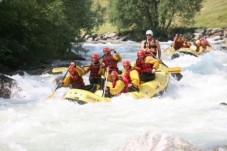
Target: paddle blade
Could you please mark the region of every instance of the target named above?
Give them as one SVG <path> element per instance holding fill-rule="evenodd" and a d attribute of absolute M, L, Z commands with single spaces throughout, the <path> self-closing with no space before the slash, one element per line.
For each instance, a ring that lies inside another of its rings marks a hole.
<path fill-rule="evenodd" d="M 172 73 L 179 73 L 183 70 L 182 69 L 181 67 L 171 67 L 164 69 L 165 72 Z"/>
<path fill-rule="evenodd" d="M 63 72 L 68 70 L 68 67 L 56 67 L 58 68 L 53 68 L 52 71 L 52 73 L 58 73 Z"/>
<path fill-rule="evenodd" d="M 171 73 L 172 77 L 176 79 L 178 81 L 180 81 L 183 76 L 181 73 Z"/>
<path fill-rule="evenodd" d="M 53 91 L 48 97 L 48 99 L 51 99 L 53 97 L 54 93 Z"/>

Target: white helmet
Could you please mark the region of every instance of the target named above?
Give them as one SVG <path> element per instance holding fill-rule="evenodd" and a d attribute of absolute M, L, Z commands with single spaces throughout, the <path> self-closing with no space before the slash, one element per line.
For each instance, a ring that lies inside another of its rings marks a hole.
<path fill-rule="evenodd" d="M 147 30 L 146 33 L 146 35 L 150 35 L 149 34 L 153 36 L 153 32 L 151 30 Z"/>

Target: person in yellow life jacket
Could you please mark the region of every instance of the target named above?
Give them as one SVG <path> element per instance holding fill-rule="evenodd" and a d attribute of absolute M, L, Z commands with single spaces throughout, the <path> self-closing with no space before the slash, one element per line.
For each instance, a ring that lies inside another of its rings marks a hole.
<path fill-rule="evenodd" d="M 103 89 L 104 83 L 104 79 L 100 77 L 104 74 L 104 71 L 102 67 L 103 65 L 100 63 L 98 54 L 95 53 L 91 55 L 91 61 L 92 61 L 90 65 L 83 67 L 83 69 L 85 72 L 85 74 L 89 72 L 90 70 L 89 80 L 90 84 L 94 85 L 95 84 L 96 86 L 97 84 L 100 89 Z"/>
<path fill-rule="evenodd" d="M 105 97 L 111 97 L 119 95 L 122 93 L 128 93 L 128 82 L 126 78 L 124 77 L 120 77 L 117 72 L 118 71 L 112 71 L 110 75 L 112 84 L 112 87 L 106 87 L 105 92 Z"/>
<path fill-rule="evenodd" d="M 122 76 L 126 78 L 127 78 L 128 82 L 128 84 L 129 92 L 138 91 L 139 91 L 138 87 L 140 84 L 140 80 L 138 71 L 135 69 L 133 69 L 129 61 L 124 61 L 123 64 L 124 69 L 122 71 Z"/>
<path fill-rule="evenodd" d="M 206 38 L 202 38 L 198 40 L 193 43 L 196 47 L 196 51 L 200 54 L 204 52 L 206 52 L 210 50 L 211 46 L 207 40 Z"/>
<path fill-rule="evenodd" d="M 144 51 L 146 56 L 154 56 L 158 58 L 160 61 L 161 59 L 161 51 L 159 41 L 154 38 L 153 36 L 153 32 L 151 30 L 147 30 L 146 33 L 146 40 L 142 41 L 141 46 L 141 50 L 143 50 Z"/>
<path fill-rule="evenodd" d="M 95 87 L 92 85 L 87 85 L 85 86 L 84 82 L 82 77 L 83 71 L 79 66 L 76 66 L 76 67 L 71 64 L 69 67 L 68 72 L 69 72 L 64 79 L 60 81 L 61 84 L 66 87 L 67 86 L 71 87 L 72 88 L 81 89 L 88 90 L 93 92 L 95 91 Z"/>
<path fill-rule="evenodd" d="M 114 50 L 107 47 L 105 47 L 104 49 L 103 47 L 104 58 L 103 56 L 102 63 L 104 66 L 105 72 L 108 67 L 109 69 L 109 73 L 111 73 L 111 71 L 115 71 L 119 72 L 117 64 L 122 61 L 122 57 L 115 51 Z M 114 51 L 114 54 L 111 54 L 111 51 Z"/>
<path fill-rule="evenodd" d="M 150 81 L 155 79 L 155 70 L 158 69 L 159 65 L 159 61 L 156 59 L 150 56 L 146 56 L 143 50 L 139 50 L 137 53 L 137 55 L 138 57 L 134 66 L 135 69 L 139 72 L 140 80 L 145 82 Z"/>
<path fill-rule="evenodd" d="M 186 48 L 190 48 L 191 47 L 191 43 L 187 41 L 189 40 L 185 39 L 183 43 L 183 47 Z"/>
<path fill-rule="evenodd" d="M 177 33 L 174 38 L 172 48 L 173 46 L 174 50 L 177 50 L 183 47 L 184 39 L 184 38 L 181 33 L 179 36 Z"/>

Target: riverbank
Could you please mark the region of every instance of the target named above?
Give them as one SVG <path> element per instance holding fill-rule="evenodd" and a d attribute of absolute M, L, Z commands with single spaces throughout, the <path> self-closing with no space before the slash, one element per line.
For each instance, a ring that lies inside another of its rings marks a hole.
<path fill-rule="evenodd" d="M 158 39 L 160 41 L 165 41 L 172 40 L 177 33 L 179 34 L 183 34 L 185 38 L 186 38 L 191 41 L 197 40 L 202 37 L 205 37 L 213 41 L 222 41 L 222 45 L 221 43 L 223 49 L 227 49 L 227 27 L 225 28 L 208 28 L 188 29 L 175 29 L 171 34 L 167 34 L 165 37 L 161 36 L 157 36 L 156 39 Z M 98 33 L 90 34 L 85 34 L 81 36 L 81 40 L 82 38 L 85 42 L 100 43 L 104 43 L 108 42 L 117 43 L 123 41 L 127 41 L 129 40 L 134 41 L 138 41 L 139 43 L 138 37 L 135 38 L 132 33 L 121 33 L 111 32 L 113 33 L 97 34 Z"/>
<path fill-rule="evenodd" d="M 210 28 L 190 29 L 176 29 L 170 34 L 169 34 L 165 37 L 158 36 L 155 38 L 161 41 L 165 41 L 172 40 L 176 33 L 181 34 L 183 34 L 188 40 L 193 41 L 198 39 L 202 37 L 206 37 L 209 39 L 207 40 L 216 41 L 220 41 L 221 47 L 223 49 L 227 50 L 227 27 L 225 28 Z M 84 59 L 81 55 L 77 55 L 73 54 L 73 56 L 69 55 L 63 59 L 48 61 L 44 63 L 37 64 L 37 66 L 33 67 L 25 67 L 20 69 L 14 70 L 0 64 L 1 72 L 1 73 L 6 74 L 12 75 L 13 74 L 23 74 L 23 70 L 29 73 L 30 74 L 40 74 L 44 72 L 48 72 L 51 68 L 59 66 L 66 66 L 67 63 L 71 61 L 80 60 L 84 60 Z M 92 35 L 86 34 L 82 35 L 80 39 L 85 42 L 94 43 L 109 43 L 107 42 L 115 43 L 119 43 L 123 41 L 135 41 L 139 42 L 139 37 L 135 38 L 132 33 L 120 33 L 112 32 L 114 33 L 96 34 L 97 33 L 91 34 Z M 67 60 L 65 64 L 62 64 L 62 60 Z"/>

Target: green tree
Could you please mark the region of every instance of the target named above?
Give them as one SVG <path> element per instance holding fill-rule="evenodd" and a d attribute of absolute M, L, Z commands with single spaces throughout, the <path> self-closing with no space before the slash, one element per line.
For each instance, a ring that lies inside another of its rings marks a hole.
<path fill-rule="evenodd" d="M 144 31 L 148 29 L 156 30 L 160 30 L 167 31 L 171 26 L 173 22 L 179 21 L 183 23 L 187 24 L 193 21 L 195 14 L 199 12 L 201 8 L 201 4 L 202 0 L 111 0 L 109 8 L 110 8 L 109 15 L 110 21 L 112 24 L 117 26 L 119 30 L 125 29 L 130 30 Z"/>
<path fill-rule="evenodd" d="M 23 66 L 27 66 L 34 65 L 47 60 L 58 58 L 62 56 L 71 49 L 71 43 L 76 41 L 74 39 L 80 35 L 81 30 L 90 31 L 95 27 L 99 26 L 101 24 L 97 20 L 95 15 L 99 15 L 100 21 L 102 18 L 102 14 L 96 9 L 92 7 L 92 0 L 28 0 L 3 0 L 0 4 L 0 19 L 1 17 L 0 26 L 0 64 L 7 65 L 16 68 Z"/>

